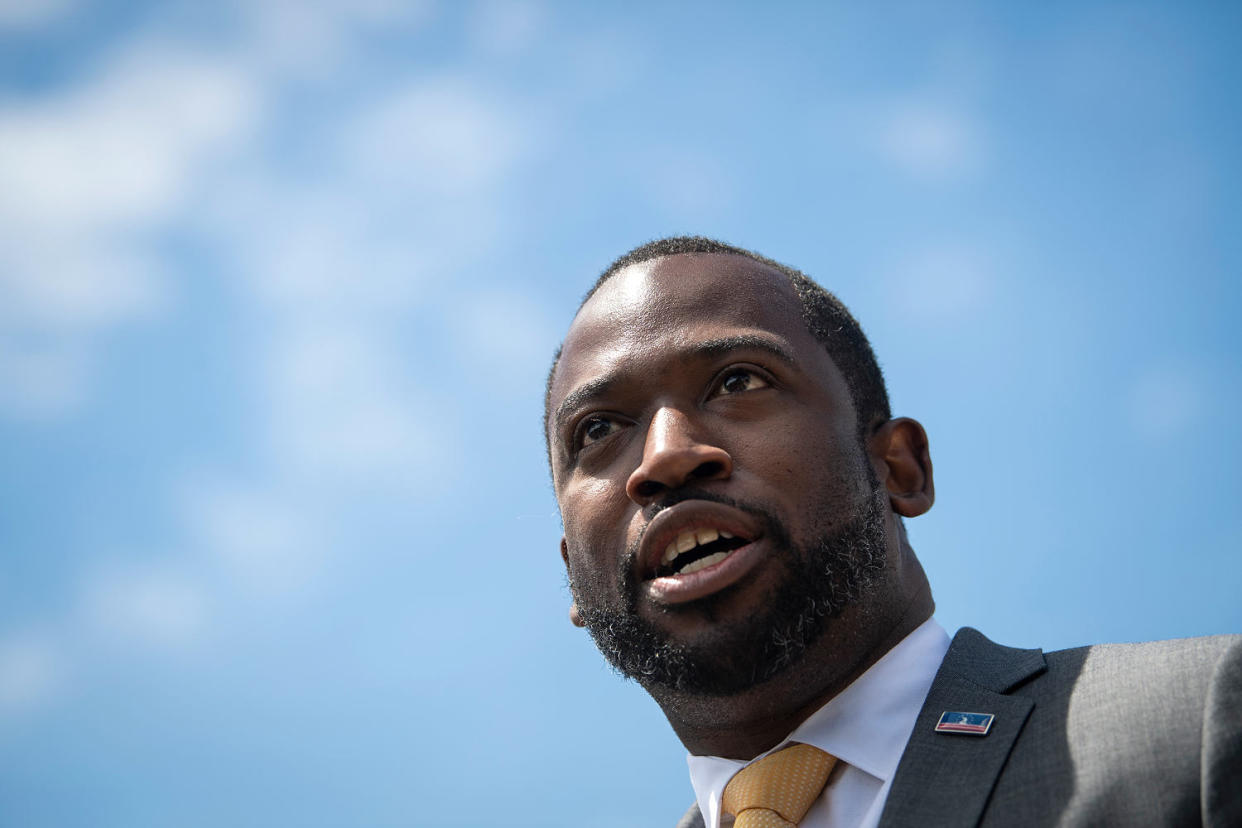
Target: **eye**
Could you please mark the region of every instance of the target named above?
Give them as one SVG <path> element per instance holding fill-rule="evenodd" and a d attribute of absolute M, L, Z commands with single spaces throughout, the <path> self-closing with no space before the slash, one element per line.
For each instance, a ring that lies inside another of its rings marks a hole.
<path fill-rule="evenodd" d="M 584 447 L 604 439 L 619 429 L 619 424 L 614 420 L 601 415 L 593 415 L 586 418 L 582 423 L 579 429 L 579 445 Z"/>
<path fill-rule="evenodd" d="M 756 370 L 740 367 L 731 369 L 722 375 L 712 394 L 713 397 L 735 394 L 746 391 L 752 391 L 771 386 L 769 382 Z"/>

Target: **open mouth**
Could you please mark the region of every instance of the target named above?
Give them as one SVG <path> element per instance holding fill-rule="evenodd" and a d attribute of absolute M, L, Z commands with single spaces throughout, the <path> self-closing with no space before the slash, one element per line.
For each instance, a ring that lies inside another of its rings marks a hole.
<path fill-rule="evenodd" d="M 721 592 L 749 577 L 771 559 L 769 546 L 763 542 L 763 522 L 753 513 L 730 504 L 702 499 L 687 499 L 659 511 L 647 526 L 641 539 L 638 561 L 644 596 L 655 605 L 668 606 L 688 604 Z"/>
<path fill-rule="evenodd" d="M 721 562 L 735 550 L 751 542 L 726 531 L 713 528 L 702 528 L 681 532 L 665 549 L 652 577 L 660 577 L 689 574 Z"/>

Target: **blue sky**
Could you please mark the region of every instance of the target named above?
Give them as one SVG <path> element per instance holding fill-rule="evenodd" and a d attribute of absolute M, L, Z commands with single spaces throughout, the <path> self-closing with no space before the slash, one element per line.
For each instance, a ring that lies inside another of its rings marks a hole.
<path fill-rule="evenodd" d="M 1242 522 L 1233 493 L 1242 442 L 1230 419 L 1242 402 L 1239 60 L 1239 9 L 1228 3 L 650 4 L 355 2 L 0 2 L 0 796 L 6 821 L 27 826 L 402 825 L 668 825 L 691 799 L 682 751 L 652 701 L 604 667 L 584 634 L 569 625 L 557 519 L 538 426 L 545 368 L 583 290 L 614 255 L 655 236 L 699 232 L 753 248 L 804 270 L 838 293 L 864 322 L 886 371 L 896 412 L 921 419 L 930 434 L 939 501 L 909 528 L 949 630 L 968 624 L 1007 644 L 1050 647 L 1242 631 Z"/>

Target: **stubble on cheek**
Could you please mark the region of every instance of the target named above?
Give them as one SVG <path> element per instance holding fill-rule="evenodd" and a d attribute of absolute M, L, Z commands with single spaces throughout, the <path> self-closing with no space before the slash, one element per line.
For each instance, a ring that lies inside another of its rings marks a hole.
<path fill-rule="evenodd" d="M 632 614 L 637 608 L 637 580 L 634 575 L 634 561 L 637 557 L 638 541 L 634 541 L 626 549 L 618 549 L 616 544 L 602 540 L 575 540 L 581 536 L 566 532 L 566 541 L 568 562 L 567 577 L 571 594 L 580 611 Z"/>

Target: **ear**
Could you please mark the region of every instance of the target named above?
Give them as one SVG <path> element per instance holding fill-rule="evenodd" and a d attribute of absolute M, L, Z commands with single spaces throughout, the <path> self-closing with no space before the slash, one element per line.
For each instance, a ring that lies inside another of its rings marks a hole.
<path fill-rule="evenodd" d="M 585 626 L 575 602 L 571 602 L 569 610 L 569 617 L 572 624 L 580 628 Z M 563 536 L 560 542 L 560 552 L 565 565 L 568 573 L 568 566 L 567 544 Z"/>
<path fill-rule="evenodd" d="M 891 506 L 895 512 L 904 517 L 915 517 L 928 511 L 934 503 L 934 483 L 927 436 L 921 424 L 911 418 L 896 418 L 882 424 L 873 434 L 869 441 L 869 452 L 878 477 L 889 493 Z"/>

